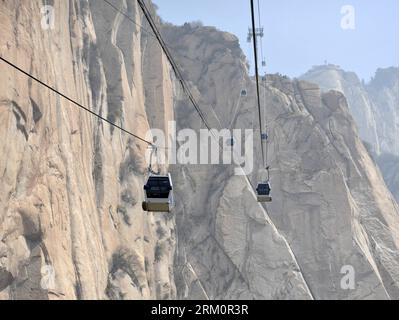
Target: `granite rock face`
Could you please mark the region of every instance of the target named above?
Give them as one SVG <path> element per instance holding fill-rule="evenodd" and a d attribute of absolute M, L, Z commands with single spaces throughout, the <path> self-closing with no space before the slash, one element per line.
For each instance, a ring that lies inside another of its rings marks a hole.
<path fill-rule="evenodd" d="M 338 66 L 329 64 L 331 65 L 317 66 L 315 67 L 302 76 L 301 79 L 318 84 L 323 91 L 336 90 L 341 92 L 344 94 L 348 101 L 351 113 L 357 124 L 361 138 L 371 144 L 374 148 L 375 152 L 379 154 L 382 148 L 380 139 L 379 128 L 379 124 L 376 118 L 376 109 L 370 97 L 366 87 L 354 72 L 347 72 L 343 70 Z"/>
<path fill-rule="evenodd" d="M 375 76 L 366 87 L 377 111 L 376 117 L 379 125 L 379 135 L 382 142 L 382 147 L 383 153 L 377 158 L 377 162 L 391 191 L 394 195 L 397 201 L 399 201 L 399 179 L 398 175 L 399 155 L 399 68 L 392 68 L 378 69 Z"/>
<path fill-rule="evenodd" d="M 384 177 L 384 179 L 389 189 L 392 193 L 398 202 L 399 196 L 399 156 L 394 155 L 389 153 L 385 153 L 375 158 L 377 163 Z"/>
<path fill-rule="evenodd" d="M 161 215 L 143 213 L 141 207 L 143 178 L 146 168 L 144 158 L 147 145 L 121 133 L 19 73 L 2 62 L 0 66 L 0 130 L 2 154 L 0 158 L 1 183 L 0 210 L 0 298 L 21 299 L 143 299 L 176 297 L 173 273 L 174 244 L 176 235 L 174 220 Z M 145 135 L 149 127 L 155 103 L 158 109 L 157 122 L 173 119 L 173 89 L 168 66 L 152 37 L 146 36 L 122 15 L 102 1 L 54 1 L 55 29 L 42 28 L 42 1 L 21 1 L 1 1 L 0 19 L 1 35 L 0 54 L 68 96 L 99 114 L 136 134 Z M 135 1 L 111 1 L 140 22 L 141 16 Z M 47 277 L 55 281 L 41 282 Z"/>
<path fill-rule="evenodd" d="M 315 84 L 271 75 L 262 84 L 262 100 L 266 105 L 265 117 L 270 137 L 267 157 L 270 164 L 274 202 L 266 207 L 256 202 L 252 185 L 263 179 L 254 83 L 236 37 L 211 27 L 189 24 L 179 27 L 163 24 L 156 18 L 166 41 L 211 126 L 216 129 L 254 129 L 254 170 L 247 176 L 237 175 L 234 165 L 209 165 L 179 164 L 159 168 L 172 171 L 176 204 L 173 214 L 144 213 L 141 208 L 146 170 L 146 145 L 96 119 L 0 62 L 0 147 L 2 151 L 0 158 L 0 299 L 371 299 L 399 298 L 399 210 L 361 139 L 344 95 L 337 91 L 322 92 Z M 84 1 L 54 2 L 55 28 L 47 30 L 42 29 L 41 1 L 1 1 L 0 20 L 0 54 L 85 106 L 141 137 L 151 128 L 168 129 L 168 120 L 176 120 L 178 129 L 191 128 L 197 131 L 204 127 L 193 107 L 184 95 L 155 39 L 103 1 Z M 150 30 L 134 0 L 120 1 L 112 0 L 112 4 L 126 13 L 145 29 Z M 354 287 L 349 290 L 341 285 L 348 267 L 354 270 Z"/>
<path fill-rule="evenodd" d="M 358 127 L 360 136 L 365 143 L 370 147 L 369 149 L 380 168 L 387 184 L 397 200 L 399 199 L 399 184 L 396 177 L 396 172 L 393 168 L 393 164 L 392 159 L 396 158 L 399 154 L 399 68 L 394 67 L 382 69 L 378 69 L 375 75 L 368 84 L 360 80 L 354 72 L 346 72 L 339 67 L 334 65 L 316 66 L 300 78 L 318 84 L 324 91 L 333 90 L 337 90 L 343 93 L 347 98 L 351 113 L 355 120 Z"/>
<path fill-rule="evenodd" d="M 268 152 L 274 201 L 259 213 L 252 206 L 253 196 L 243 185 L 244 178 L 234 176 L 231 168 L 224 169 L 195 166 L 178 169 L 178 194 L 182 195 L 177 213 L 177 224 L 180 231 L 175 272 L 178 296 L 182 298 L 218 297 L 279 299 L 304 297 L 303 292 L 313 299 L 386 299 L 398 297 L 399 263 L 398 248 L 399 226 L 398 207 L 387 188 L 382 177 L 361 140 L 344 95 L 337 91 L 322 92 L 318 86 L 304 81 L 295 81 L 279 76 L 267 76 L 261 91 L 266 107 L 265 117 L 270 137 Z M 238 47 L 237 39 L 210 27 L 195 27 L 187 24 L 181 27 L 165 25 L 164 34 L 168 42 L 176 47 L 173 51 L 195 89 L 208 121 L 216 128 L 258 128 L 254 80 L 248 77 L 245 59 Z M 199 126 L 200 121 L 197 115 L 192 113 L 187 102 L 183 100 L 177 105 L 176 114 L 179 124 L 191 127 Z M 288 250 L 295 259 L 294 263 L 286 260 L 286 272 L 281 264 L 283 250 L 267 236 L 272 228 L 277 232 L 278 238 L 283 237 Z M 249 178 L 253 186 L 262 179 L 259 142 L 255 133 L 255 171 Z M 357 280 L 353 290 L 344 290 L 341 286 L 343 275 L 349 266 L 354 269 Z M 282 283 L 299 272 L 304 283 Z M 248 96 L 240 97 L 241 90 L 247 90 Z M 262 224 L 262 220 L 270 222 L 270 227 Z"/>
<path fill-rule="evenodd" d="M 374 77 L 366 86 L 367 91 L 369 94 L 371 99 L 375 106 L 377 123 L 378 125 L 378 132 L 380 139 L 382 152 L 390 154 L 399 155 L 399 68 L 391 67 L 392 68 L 378 69 Z"/>

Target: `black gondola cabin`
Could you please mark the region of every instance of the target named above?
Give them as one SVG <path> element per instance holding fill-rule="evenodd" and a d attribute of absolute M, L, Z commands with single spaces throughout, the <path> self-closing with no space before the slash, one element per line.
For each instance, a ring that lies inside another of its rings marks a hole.
<path fill-rule="evenodd" d="M 170 212 L 174 206 L 173 189 L 172 180 L 170 174 L 166 175 L 150 175 L 144 187 L 145 199 L 142 205 L 144 211 L 153 212 Z"/>
<path fill-rule="evenodd" d="M 272 198 L 270 194 L 271 192 L 270 182 L 265 182 L 263 183 L 259 183 L 256 190 L 257 194 L 257 201 L 260 202 L 272 202 Z"/>

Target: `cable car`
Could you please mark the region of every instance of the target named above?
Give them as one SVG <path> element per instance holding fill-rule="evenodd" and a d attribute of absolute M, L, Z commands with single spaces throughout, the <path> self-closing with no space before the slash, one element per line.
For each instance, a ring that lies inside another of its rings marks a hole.
<path fill-rule="evenodd" d="M 161 175 L 151 174 L 148 179 L 144 187 L 145 200 L 142 204 L 143 210 L 149 212 L 171 212 L 174 206 L 173 188 L 172 181 L 170 174 L 166 175 Z"/>
<path fill-rule="evenodd" d="M 247 95 L 247 90 L 243 89 L 241 92 L 241 97 L 246 97 Z"/>
<path fill-rule="evenodd" d="M 227 147 L 233 147 L 235 145 L 235 141 L 234 137 L 230 137 L 232 138 L 228 138 L 226 142 Z"/>
<path fill-rule="evenodd" d="M 271 192 L 271 187 L 269 181 L 261 183 L 259 183 L 256 190 L 257 194 L 257 201 L 260 202 L 272 202 L 272 198 L 270 194 Z"/>

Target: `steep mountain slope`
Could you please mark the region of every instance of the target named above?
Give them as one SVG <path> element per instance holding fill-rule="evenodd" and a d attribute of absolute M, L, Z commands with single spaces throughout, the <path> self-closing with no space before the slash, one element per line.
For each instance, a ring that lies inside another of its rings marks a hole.
<path fill-rule="evenodd" d="M 399 157 L 388 153 L 384 153 L 377 158 L 377 162 L 380 169 L 384 177 L 386 183 L 388 187 L 395 197 L 397 202 L 399 199 Z"/>
<path fill-rule="evenodd" d="M 397 201 L 399 201 L 399 176 L 398 172 L 399 166 L 399 68 L 378 69 L 375 76 L 366 87 L 377 111 L 377 119 L 379 126 L 379 130 L 380 139 L 384 142 L 382 146 L 384 152 L 378 157 L 377 161 L 387 183 L 391 191 L 394 195 Z"/>
<path fill-rule="evenodd" d="M 172 214 L 143 213 L 140 205 L 146 170 L 146 145 L 97 120 L 0 62 L 0 146 L 2 153 L 0 160 L 0 299 L 38 298 L 43 299 L 310 299 L 378 299 L 399 298 L 399 211 L 374 164 L 359 137 L 344 96 L 336 91 L 322 93 L 318 86 L 271 75 L 262 85 L 262 93 L 267 105 L 266 116 L 270 135 L 269 158 L 271 166 L 274 202 L 265 208 L 256 203 L 252 187 L 261 177 L 254 80 L 249 77 L 245 58 L 235 37 L 211 27 L 201 27 L 189 24 L 179 27 L 162 25 L 162 32 L 212 127 L 254 129 L 254 172 L 248 178 L 236 175 L 233 165 L 171 165 L 177 206 Z M 1 1 L 0 20 L 0 54 L 110 120 L 143 137 L 150 127 L 167 130 L 168 120 L 177 120 L 177 129 L 204 127 L 193 107 L 182 93 L 156 40 L 129 19 L 150 30 L 134 0 L 112 1 L 113 5 L 124 10 L 129 17 L 119 13 L 102 1 L 79 0 L 53 3 L 56 16 L 55 30 L 42 30 L 40 12 L 42 1 Z M 341 289 L 342 266 L 353 265 L 356 281 L 354 290 Z M 54 270 L 54 283 L 46 281 Z M 240 95 L 244 88 L 248 96 Z"/>
<path fill-rule="evenodd" d="M 360 136 L 363 140 L 371 145 L 371 150 L 391 191 L 397 200 L 399 200 L 399 182 L 397 178 L 395 169 L 397 162 L 391 161 L 399 155 L 399 68 L 394 68 L 378 69 L 374 78 L 367 84 L 361 82 L 353 72 L 347 72 L 333 65 L 315 67 L 304 75 L 301 78 L 320 85 L 323 90 L 337 90 L 344 93 L 347 98 L 351 112 L 359 129 Z"/>
<path fill-rule="evenodd" d="M 147 146 L 108 126 L 4 64 L 0 62 L 0 130 L 2 155 L 0 159 L 1 184 L 0 209 L 0 298 L 81 299 L 125 298 L 133 299 L 174 297 L 175 293 L 172 269 L 174 253 L 175 230 L 174 220 L 163 216 L 144 213 L 141 208 L 143 177 L 146 169 L 144 156 Z M 149 91 L 156 102 L 158 119 L 168 120 L 173 117 L 173 95 L 169 69 L 158 47 L 123 16 L 101 1 L 54 1 L 55 29 L 41 29 L 41 13 L 42 1 L 32 1 L 1 1 L 0 24 L 1 33 L 0 54 L 84 105 L 137 134 L 144 135 L 149 127 L 148 114 L 152 114 L 154 101 L 146 99 Z M 140 15 L 135 1 L 124 2 L 114 1 L 140 22 Z M 55 274 L 55 284 L 41 283 L 42 278 Z M 145 50 L 151 57 L 150 63 L 142 56 Z"/>
<path fill-rule="evenodd" d="M 269 76 L 265 91 L 270 138 L 269 156 L 271 167 L 274 203 L 266 208 L 265 214 L 286 240 L 312 296 L 317 299 L 346 298 L 362 299 L 398 297 L 399 273 L 399 211 L 373 162 L 358 135 L 344 96 L 336 91 L 322 93 L 317 86 L 304 82 L 292 81 L 283 77 Z M 282 281 L 274 275 L 282 266 L 274 262 L 278 248 L 274 243 L 271 247 L 265 236 L 268 232 L 248 203 L 253 201 L 253 196 L 245 191 L 240 178 L 228 173 L 222 174 L 221 169 L 199 166 L 194 170 L 192 165 L 189 169 L 180 169 L 177 175 L 181 204 L 177 213 L 178 230 L 189 230 L 180 235 L 177 254 L 176 283 L 179 297 L 240 297 L 287 298 L 288 283 L 284 289 L 275 285 Z M 186 74 L 198 90 L 200 99 L 210 122 L 216 127 L 258 128 L 254 84 L 248 77 L 244 58 L 235 37 L 208 27 L 200 28 L 187 24 L 181 27 L 164 25 L 164 34 Z M 356 289 L 347 291 L 340 288 L 341 267 L 351 265 L 356 271 Z M 178 122 L 191 127 L 198 126 L 199 120 L 187 110 L 187 103 L 181 102 L 177 109 Z M 256 169 L 252 179 L 253 184 L 258 181 L 260 151 L 255 140 Z M 248 97 L 240 98 L 242 88 L 248 91 Z M 224 283 L 234 284 L 235 292 L 231 292 L 232 284 L 225 288 Z"/>
<path fill-rule="evenodd" d="M 173 167 L 177 197 L 176 219 L 179 232 L 179 238 L 175 263 L 175 275 L 178 297 L 184 299 L 309 299 L 313 297 L 303 277 L 295 256 L 286 240 L 276 228 L 264 209 L 256 202 L 253 190 L 245 177 L 234 175 L 234 165 L 179 165 Z M 223 128 L 254 128 L 253 106 L 248 101 L 253 101 L 254 88 L 252 80 L 248 76 L 244 56 L 239 46 L 237 38 L 231 34 L 220 32 L 212 27 L 193 28 L 188 24 L 182 27 L 174 27 L 166 24 L 162 31 L 192 87 L 211 127 L 219 130 Z M 204 127 L 198 115 L 184 95 L 179 95 L 176 108 L 177 129 L 192 128 L 198 130 Z M 249 99 L 240 96 L 243 88 L 247 88 L 251 95 Z M 240 118 L 245 113 L 249 116 Z M 237 118 L 241 119 L 238 126 Z M 255 159 L 259 161 L 257 154 Z"/>
<path fill-rule="evenodd" d="M 366 85 L 366 89 L 370 96 L 370 98 L 375 106 L 377 122 L 378 124 L 378 134 L 380 138 L 382 151 L 389 154 L 399 155 L 399 68 L 390 67 L 392 68 L 378 69 L 373 79 Z"/>

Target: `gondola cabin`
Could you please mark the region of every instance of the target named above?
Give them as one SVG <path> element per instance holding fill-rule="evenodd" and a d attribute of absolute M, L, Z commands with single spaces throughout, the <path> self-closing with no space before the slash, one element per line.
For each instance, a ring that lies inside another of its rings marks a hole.
<path fill-rule="evenodd" d="M 144 187 L 145 200 L 142 204 L 143 211 L 154 212 L 169 212 L 173 209 L 174 205 L 173 189 L 172 180 L 170 174 L 166 175 L 150 175 Z"/>
<path fill-rule="evenodd" d="M 257 201 L 262 203 L 267 202 L 272 202 L 272 198 L 270 194 L 271 192 L 271 187 L 269 182 L 265 182 L 263 183 L 259 183 L 256 190 L 257 196 Z"/>
<path fill-rule="evenodd" d="M 232 137 L 230 138 L 228 138 L 226 142 L 227 147 L 234 147 L 235 143 L 235 139 Z"/>

